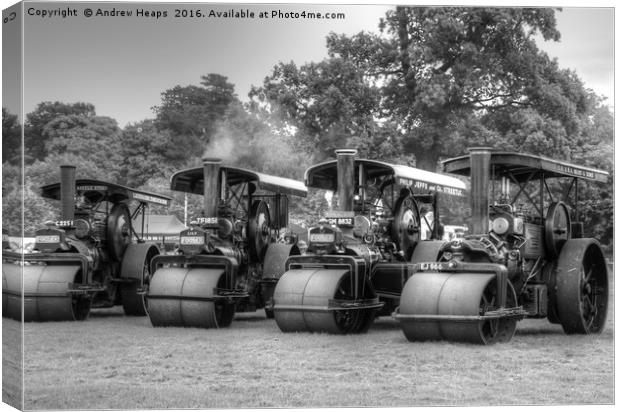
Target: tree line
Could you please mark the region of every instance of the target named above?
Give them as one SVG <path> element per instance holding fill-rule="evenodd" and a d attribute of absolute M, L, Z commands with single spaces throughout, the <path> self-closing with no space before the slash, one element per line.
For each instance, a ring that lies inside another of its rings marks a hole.
<path fill-rule="evenodd" d="M 24 120 L 25 187 L 20 187 L 21 129 L 16 116 L 3 109 L 3 227 L 15 230 L 21 226 L 17 205 L 22 193 L 26 200 L 25 229 L 32 229 L 55 214 L 55 207 L 38 197 L 37 186 L 56 180 L 58 164 L 76 164 L 79 176 L 108 180 L 129 186 L 171 195 L 177 199 L 170 212 L 179 214 L 183 204 L 180 196 L 168 189 L 168 179 L 174 171 L 198 165 L 203 155 L 220 156 L 228 163 L 300 180 L 307 166 L 332 157 L 334 148 L 357 148 L 361 156 L 437 171 L 439 160 L 465 153 L 467 147 L 482 145 L 542 155 L 613 172 L 613 114 L 604 99 L 586 87 L 574 71 L 565 69 L 538 48 L 534 39 L 538 35 L 550 42 L 561 38 L 554 19 L 558 10 L 540 8 L 396 7 L 379 20 L 377 33 L 363 32 L 350 36 L 331 32 L 326 38 L 327 57 L 321 61 L 299 65 L 294 62 L 277 62 L 261 84 L 251 88 L 246 103 L 240 99 L 226 76 L 214 73 L 203 75 L 195 85 L 174 87 L 161 93 L 161 103 L 153 108 L 153 118 L 120 127 L 114 119 L 97 115 L 92 103 L 41 102 Z M 587 185 L 583 194 L 586 234 L 611 245 L 613 234 L 613 177 L 607 184 Z M 323 206 L 321 197 L 313 196 L 295 205 L 295 213 L 302 217 Z M 201 201 L 192 198 L 189 208 L 199 210 Z"/>

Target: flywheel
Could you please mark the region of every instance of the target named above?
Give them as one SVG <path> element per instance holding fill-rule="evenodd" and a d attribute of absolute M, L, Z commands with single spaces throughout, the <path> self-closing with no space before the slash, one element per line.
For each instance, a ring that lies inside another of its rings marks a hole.
<path fill-rule="evenodd" d="M 247 231 L 248 235 L 249 251 L 252 261 L 257 262 L 262 262 L 268 244 L 270 240 L 270 228 L 271 226 L 269 208 L 266 202 L 261 200 L 255 200 L 250 209 Z"/>
<path fill-rule="evenodd" d="M 413 252 L 415 245 L 420 239 L 420 215 L 417 203 L 411 195 L 400 197 L 396 203 L 394 216 L 394 220 L 392 224 L 392 237 L 397 240 L 398 246 L 404 253 L 406 260 L 410 258 Z"/>
<path fill-rule="evenodd" d="M 107 220 L 107 237 L 108 249 L 113 260 L 117 261 L 121 261 L 126 248 L 131 242 L 131 219 L 128 207 L 125 204 L 120 203 L 113 205 Z"/>
<path fill-rule="evenodd" d="M 554 202 L 548 208 L 545 220 L 545 243 L 547 251 L 552 258 L 558 257 L 563 246 L 566 241 L 571 238 L 571 221 L 568 206 L 562 202 Z"/>

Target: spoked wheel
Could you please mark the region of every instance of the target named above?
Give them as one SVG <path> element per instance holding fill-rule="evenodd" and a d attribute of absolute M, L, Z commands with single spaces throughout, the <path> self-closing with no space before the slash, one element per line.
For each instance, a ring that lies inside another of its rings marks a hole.
<path fill-rule="evenodd" d="M 566 334 L 587 334 L 600 333 L 604 327 L 608 309 L 608 277 L 605 259 L 598 243 L 593 239 L 570 239 L 564 246 L 559 257 L 556 272 L 556 307 L 557 315 Z"/>
<path fill-rule="evenodd" d="M 72 308 L 75 320 L 85 320 L 88 316 L 90 312 L 91 306 L 91 297 L 82 295 L 82 296 L 73 296 L 72 303 Z"/>
<path fill-rule="evenodd" d="M 482 344 L 510 341 L 516 329 L 516 319 L 504 317 L 496 319 L 472 320 L 463 321 L 463 317 L 474 317 L 484 315 L 487 311 L 497 309 L 497 296 L 495 276 L 491 274 L 474 273 L 462 274 L 438 273 L 416 273 L 406 282 L 400 301 L 400 315 L 404 315 L 400 321 L 406 338 L 411 341 L 444 340 Z M 516 306 L 516 295 L 513 286 L 508 282 L 507 307 Z M 431 315 L 425 319 L 405 317 L 408 315 Z"/>
<path fill-rule="evenodd" d="M 510 341 L 516 330 L 517 318 L 503 318 L 485 320 L 480 326 L 480 342 L 485 344 L 502 343 Z M 485 289 L 481 297 L 480 308 L 480 315 L 498 308 L 498 302 L 497 285 L 495 281 L 491 281 Z M 511 283 L 508 281 L 507 300 L 506 306 L 511 308 L 516 306 L 516 294 Z"/>
<path fill-rule="evenodd" d="M 367 331 L 374 320 L 376 309 L 351 309 L 347 310 L 338 310 L 333 312 L 334 321 L 340 333 L 346 334 L 363 333 Z M 353 295 L 351 291 L 350 282 L 346 280 L 343 280 L 338 288 L 338 289 L 334 299 L 342 301 L 351 300 Z"/>
<path fill-rule="evenodd" d="M 231 324 L 234 317 L 235 311 L 235 307 L 234 303 L 222 300 L 214 302 L 215 317 L 217 322 L 218 327 L 227 327 Z"/>

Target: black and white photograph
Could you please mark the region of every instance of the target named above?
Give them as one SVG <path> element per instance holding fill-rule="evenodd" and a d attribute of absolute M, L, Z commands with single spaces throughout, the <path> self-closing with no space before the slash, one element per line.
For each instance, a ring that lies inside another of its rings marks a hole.
<path fill-rule="evenodd" d="M 610 0 L 589 3 L 361 2 L 2 1 L 2 410 L 181 410 L 461 408 L 591 408 L 611 411 L 615 404 L 614 152 L 615 112 L 615 5 Z"/>

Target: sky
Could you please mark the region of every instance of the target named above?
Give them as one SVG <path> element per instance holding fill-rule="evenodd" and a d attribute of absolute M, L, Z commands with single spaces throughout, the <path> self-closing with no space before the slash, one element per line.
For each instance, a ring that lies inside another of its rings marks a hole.
<path fill-rule="evenodd" d="M 246 100 L 251 86 L 259 86 L 277 63 L 293 61 L 298 65 L 313 61 L 317 62 L 326 57 L 325 37 L 331 32 L 353 35 L 363 30 L 378 32 L 378 21 L 391 6 L 387 4 L 289 4 L 253 5 L 193 4 L 149 2 L 121 2 L 98 5 L 94 3 L 65 2 L 61 3 L 26 3 L 24 21 L 24 113 L 32 112 L 41 101 L 86 102 L 94 104 L 98 115 L 109 116 L 117 120 L 120 126 L 154 117 L 152 107 L 161 103 L 161 92 L 176 86 L 198 85 L 203 74 L 218 73 L 228 77 L 241 100 Z M 611 7 L 601 8 L 566 7 L 556 14 L 557 26 L 563 36 L 560 43 L 540 42 L 539 47 L 558 59 L 560 67 L 575 70 L 587 87 L 609 98 L 608 104 L 613 105 L 614 89 L 614 11 Z M 175 9 L 223 12 L 229 10 L 249 10 L 255 13 L 255 19 L 203 18 L 174 18 Z M 258 18 L 260 12 L 304 12 L 345 12 L 345 18 L 337 20 L 311 20 L 279 18 Z M 84 17 L 85 8 L 134 12 L 132 17 Z M 11 91 L 17 94 L 16 83 L 8 84 L 4 80 L 3 106 L 7 106 L 12 113 L 19 113 L 19 107 L 12 104 Z M 62 11 L 67 8 L 76 9 L 77 16 L 41 17 L 42 11 Z M 137 9 L 167 12 L 167 16 L 158 18 L 134 16 Z M 3 61 L 3 73 L 12 73 L 9 62 Z M 3 49 L 12 47 L 4 39 Z M 3 8 L 10 4 L 2 0 Z"/>

